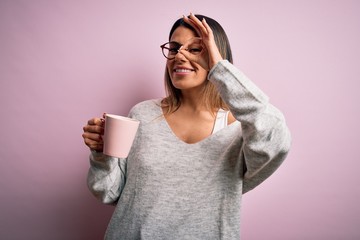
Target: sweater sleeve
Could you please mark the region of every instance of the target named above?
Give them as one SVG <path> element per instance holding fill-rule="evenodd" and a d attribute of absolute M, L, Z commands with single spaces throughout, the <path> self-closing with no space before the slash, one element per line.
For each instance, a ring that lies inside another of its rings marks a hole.
<path fill-rule="evenodd" d="M 237 68 L 226 60 L 222 60 L 213 67 L 209 73 L 208 78 L 217 88 L 222 98 L 228 105 L 232 113 L 237 120 L 241 122 L 243 143 L 240 152 L 240 159 L 244 162 L 243 185 L 243 191 L 244 193 L 254 188 L 267 178 L 278 168 L 285 158 L 290 148 L 291 138 L 283 115 L 279 110 L 269 103 L 268 97 Z"/>
<path fill-rule="evenodd" d="M 116 204 L 119 197 L 125 184 L 126 178 L 126 159 L 107 156 L 102 153 L 91 151 L 90 158 L 90 167 L 88 172 L 87 183 L 90 190 L 94 195 L 96 197 L 104 203 L 107 204 Z"/>

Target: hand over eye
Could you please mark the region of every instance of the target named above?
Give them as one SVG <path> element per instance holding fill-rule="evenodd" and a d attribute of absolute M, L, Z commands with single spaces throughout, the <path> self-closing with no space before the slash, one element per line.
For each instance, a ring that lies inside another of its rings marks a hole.
<path fill-rule="evenodd" d="M 183 49 L 179 50 L 188 60 L 193 61 L 201 65 L 205 69 L 209 70 L 219 61 L 223 59 L 215 42 L 214 36 L 213 32 L 211 28 L 204 18 L 200 21 L 196 16 L 191 13 L 189 17 L 185 16 L 183 17 L 184 21 L 192 26 L 202 40 L 203 47 L 205 48 L 200 55 L 195 55 L 190 52 Z"/>

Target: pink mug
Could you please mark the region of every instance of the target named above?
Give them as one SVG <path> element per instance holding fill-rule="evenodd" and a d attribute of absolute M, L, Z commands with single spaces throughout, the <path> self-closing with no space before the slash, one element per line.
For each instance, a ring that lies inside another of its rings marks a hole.
<path fill-rule="evenodd" d="M 128 155 L 135 137 L 138 127 L 140 122 L 138 120 L 112 114 L 106 114 L 105 117 L 104 142 L 103 153 L 106 155 L 121 158 L 126 158 Z"/>

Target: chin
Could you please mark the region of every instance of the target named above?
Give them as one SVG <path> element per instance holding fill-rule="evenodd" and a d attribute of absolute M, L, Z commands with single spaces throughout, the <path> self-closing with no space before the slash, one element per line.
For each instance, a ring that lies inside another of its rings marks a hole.
<path fill-rule="evenodd" d="M 200 82 L 197 83 L 192 80 L 187 81 L 183 80 L 174 80 L 176 81 L 172 81 L 173 86 L 177 89 L 182 90 L 188 90 L 202 87 L 203 85 L 204 87 L 204 81 Z"/>

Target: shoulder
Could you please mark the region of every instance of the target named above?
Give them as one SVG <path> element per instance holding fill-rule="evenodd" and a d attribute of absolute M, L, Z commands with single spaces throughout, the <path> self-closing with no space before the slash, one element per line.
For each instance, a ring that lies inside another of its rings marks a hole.
<path fill-rule="evenodd" d="M 226 125 L 229 125 L 234 122 L 237 121 L 233 114 L 232 114 L 230 110 L 219 109 L 217 115 L 217 119 L 220 118 L 224 118 L 226 121 Z"/>
<path fill-rule="evenodd" d="M 147 100 L 140 102 L 133 106 L 131 110 L 130 109 L 130 113 L 135 113 L 139 111 L 143 111 L 144 109 L 149 111 L 154 110 L 158 110 L 159 106 L 160 108 L 161 99 L 150 99 L 152 100 Z"/>
<path fill-rule="evenodd" d="M 133 118 L 140 120 L 145 120 L 146 118 L 150 118 L 159 117 L 162 113 L 160 105 L 161 101 L 161 99 L 151 99 L 153 100 L 148 100 L 137 103 L 136 105 L 131 108 L 129 115 L 132 119 Z"/>

